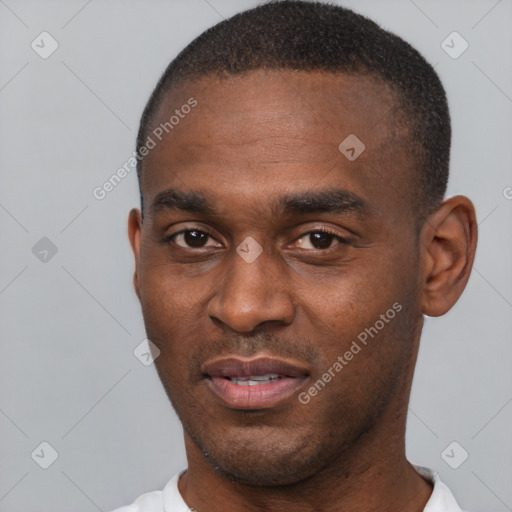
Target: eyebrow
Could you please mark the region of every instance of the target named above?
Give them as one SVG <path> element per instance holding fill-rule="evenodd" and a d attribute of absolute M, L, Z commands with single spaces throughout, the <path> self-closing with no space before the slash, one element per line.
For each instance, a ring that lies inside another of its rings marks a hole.
<path fill-rule="evenodd" d="M 349 213 L 359 217 L 367 217 L 373 209 L 368 203 L 355 194 L 345 189 L 338 188 L 315 191 L 307 191 L 289 194 L 279 197 L 271 206 L 273 215 L 325 213 L 345 214 Z M 204 194 L 198 191 L 182 191 L 174 189 L 169 189 L 156 194 L 150 208 L 151 214 L 154 215 L 162 211 L 170 211 L 175 210 L 192 213 L 215 216 L 219 214 L 213 205 Z"/>

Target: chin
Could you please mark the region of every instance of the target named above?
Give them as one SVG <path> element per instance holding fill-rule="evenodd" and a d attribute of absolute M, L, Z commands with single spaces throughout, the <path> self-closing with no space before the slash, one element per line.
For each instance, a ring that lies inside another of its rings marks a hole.
<path fill-rule="evenodd" d="M 298 464 L 285 464 L 278 458 L 273 457 L 269 460 L 260 456 L 258 462 L 249 460 L 245 457 L 237 460 L 225 460 L 224 456 L 222 461 L 213 458 L 211 454 L 208 454 L 207 459 L 209 463 L 218 474 L 234 483 L 251 486 L 262 487 L 283 486 L 296 484 L 306 479 L 316 473 L 315 468 L 310 464 L 304 465 L 305 460 Z"/>
<path fill-rule="evenodd" d="M 333 453 L 331 448 L 320 442 L 311 435 L 305 436 L 291 429 L 279 429 L 280 433 L 268 432 L 268 428 L 263 428 L 258 432 L 249 432 L 245 427 L 243 433 L 234 433 L 224 432 L 214 439 L 207 435 L 187 432 L 213 469 L 221 476 L 235 483 L 252 486 L 277 486 L 292 485 L 302 481 L 319 472 Z"/>

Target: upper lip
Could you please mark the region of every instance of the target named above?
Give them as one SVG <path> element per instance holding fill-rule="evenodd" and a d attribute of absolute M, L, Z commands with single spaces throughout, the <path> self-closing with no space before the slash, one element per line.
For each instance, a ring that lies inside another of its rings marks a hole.
<path fill-rule="evenodd" d="M 276 374 L 282 376 L 298 378 L 307 376 L 308 372 L 306 367 L 298 362 L 274 357 L 264 356 L 259 356 L 251 358 L 243 358 L 236 356 L 229 356 L 207 361 L 201 368 L 203 374 L 212 377 L 228 377 L 232 378 L 241 377 L 246 377 L 271 374 Z"/>

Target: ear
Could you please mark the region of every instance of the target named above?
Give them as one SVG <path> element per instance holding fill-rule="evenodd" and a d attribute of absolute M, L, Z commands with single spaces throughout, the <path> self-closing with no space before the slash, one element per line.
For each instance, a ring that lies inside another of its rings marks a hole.
<path fill-rule="evenodd" d="M 133 278 L 133 284 L 135 292 L 140 301 L 141 298 L 140 291 L 140 279 L 139 275 L 140 255 L 141 232 L 142 226 L 141 213 L 139 209 L 134 208 L 129 212 L 128 223 L 128 235 L 135 261 L 135 270 Z"/>
<path fill-rule="evenodd" d="M 422 312 L 429 316 L 440 316 L 448 312 L 457 301 L 462 293 L 468 281 L 475 255 L 477 242 L 477 226 L 475 210 L 472 202 L 465 196 L 455 196 L 444 201 L 438 209 L 426 220 L 421 233 L 421 274 L 422 300 Z"/>

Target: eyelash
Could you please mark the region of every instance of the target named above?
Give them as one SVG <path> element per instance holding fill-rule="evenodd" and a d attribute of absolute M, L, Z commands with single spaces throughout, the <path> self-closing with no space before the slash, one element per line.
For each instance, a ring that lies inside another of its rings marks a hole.
<path fill-rule="evenodd" d="M 317 233 L 323 233 L 331 235 L 341 244 L 350 245 L 351 241 L 349 238 L 341 236 L 337 233 L 326 228 L 317 228 L 305 232 L 298 236 L 294 241 L 301 239 L 310 234 Z M 165 238 L 164 242 L 170 243 L 174 242 L 174 238 L 181 234 L 192 232 L 196 232 L 204 234 L 210 238 L 215 239 L 214 235 L 206 229 L 202 227 L 191 227 L 172 234 Z M 330 247 L 326 249 L 315 249 L 315 250 L 324 252 L 333 248 Z M 310 249 L 306 251 L 313 251 Z M 183 247 L 177 246 L 179 247 L 183 249 Z"/>

